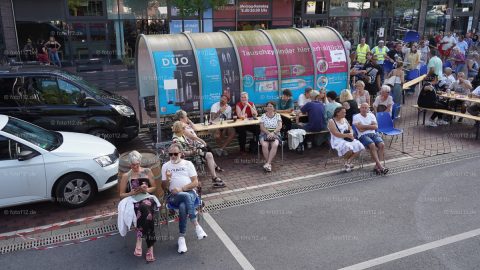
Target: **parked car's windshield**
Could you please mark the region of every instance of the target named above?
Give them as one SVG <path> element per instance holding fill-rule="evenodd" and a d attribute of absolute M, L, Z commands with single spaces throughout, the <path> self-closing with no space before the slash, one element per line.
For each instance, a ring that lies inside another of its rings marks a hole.
<path fill-rule="evenodd" d="M 62 142 L 62 138 L 61 134 L 56 132 L 47 130 L 24 121 L 14 118 L 9 117 L 8 122 L 2 130 L 3 131 L 25 140 L 44 149 L 48 151 L 52 151 L 60 146 Z"/>

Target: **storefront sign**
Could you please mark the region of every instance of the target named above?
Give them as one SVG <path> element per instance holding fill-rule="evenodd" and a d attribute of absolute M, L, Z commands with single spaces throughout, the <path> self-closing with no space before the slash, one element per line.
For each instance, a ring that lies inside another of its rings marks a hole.
<path fill-rule="evenodd" d="M 270 13 L 271 5 L 270 7 L 270 2 L 267 1 L 261 2 L 239 1 L 239 16 L 250 17 L 264 16 L 268 16 Z"/>

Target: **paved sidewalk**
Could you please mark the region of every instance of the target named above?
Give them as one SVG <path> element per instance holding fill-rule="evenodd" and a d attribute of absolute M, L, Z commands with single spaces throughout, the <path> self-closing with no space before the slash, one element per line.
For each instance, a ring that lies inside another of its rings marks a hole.
<path fill-rule="evenodd" d="M 204 175 L 200 178 L 207 201 L 220 201 L 233 198 L 229 191 L 266 184 L 287 179 L 321 173 L 342 168 L 343 162 L 332 153 L 328 157 L 328 148 L 323 146 L 305 150 L 304 154 L 300 155 L 285 148 L 284 162 L 281 162 L 279 155 L 274 163 L 272 173 L 264 173 L 262 168 L 263 162 L 254 155 L 235 156 L 234 152 L 229 157 L 216 158 L 218 164 L 227 171 L 219 175 L 228 183 L 225 189 L 212 189 L 210 177 Z M 480 140 L 475 140 L 475 130 L 471 121 L 467 120 L 462 124 L 456 122 L 448 126 L 431 128 L 420 125 L 416 126 L 417 112 L 411 105 L 416 103 L 416 96 L 408 96 L 406 105 L 402 106 L 401 117 L 396 123 L 396 127 L 403 128 L 405 132 L 405 153 L 401 153 L 401 139 L 394 140 L 391 148 L 386 148 L 386 160 L 410 157 L 419 158 L 457 152 L 470 151 L 480 151 Z M 86 207 L 79 209 L 64 209 L 55 204 L 49 203 L 41 203 L 8 208 L 0 210 L 0 233 L 10 232 L 49 224 L 92 216 L 112 213 L 115 209 L 118 202 L 117 189 L 113 188 L 101 194 Z M 144 149 L 149 147 L 149 139 L 147 134 L 142 134 L 139 138 L 125 146 L 120 147 L 121 153 L 134 149 Z M 290 184 L 286 183 L 264 189 L 281 189 Z M 365 163 L 370 163 L 370 157 L 369 153 L 364 153 Z M 325 169 L 324 164 L 327 158 L 329 163 Z M 262 193 L 261 189 L 252 192 Z M 389 137 L 386 142 L 391 142 Z"/>

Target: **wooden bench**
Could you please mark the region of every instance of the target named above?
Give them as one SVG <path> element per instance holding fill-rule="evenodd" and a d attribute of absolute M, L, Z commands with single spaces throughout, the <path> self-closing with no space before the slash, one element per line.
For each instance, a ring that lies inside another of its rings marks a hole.
<path fill-rule="evenodd" d="M 429 111 L 435 112 L 439 113 L 458 117 L 462 117 L 468 119 L 474 120 L 476 123 L 476 140 L 477 140 L 479 136 L 480 120 L 480 116 L 475 116 L 468 114 L 452 111 L 444 109 L 423 108 L 417 105 L 413 105 L 411 106 L 418 109 L 417 120 L 417 127 L 419 124 L 419 118 L 421 113 L 423 112 L 423 125 L 425 125 L 426 112 Z"/>
<path fill-rule="evenodd" d="M 413 86 L 422 82 L 426 76 L 427 75 L 422 75 L 418 77 L 403 84 L 402 89 L 402 101 L 404 105 L 405 103 L 405 91 L 409 89 Z"/>

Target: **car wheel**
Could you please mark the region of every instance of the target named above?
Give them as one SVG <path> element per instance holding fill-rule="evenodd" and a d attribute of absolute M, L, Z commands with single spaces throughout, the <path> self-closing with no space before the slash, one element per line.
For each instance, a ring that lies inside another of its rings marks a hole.
<path fill-rule="evenodd" d="M 110 142 L 112 142 L 114 141 L 113 134 L 107 130 L 103 129 L 94 129 L 87 132 L 90 134 L 101 138 L 106 140 Z"/>
<path fill-rule="evenodd" d="M 57 201 L 62 205 L 71 208 L 76 208 L 81 207 L 88 203 L 92 199 L 96 192 L 95 186 L 90 178 L 85 175 L 81 174 L 71 174 L 61 178 L 58 184 L 55 192 Z"/>

